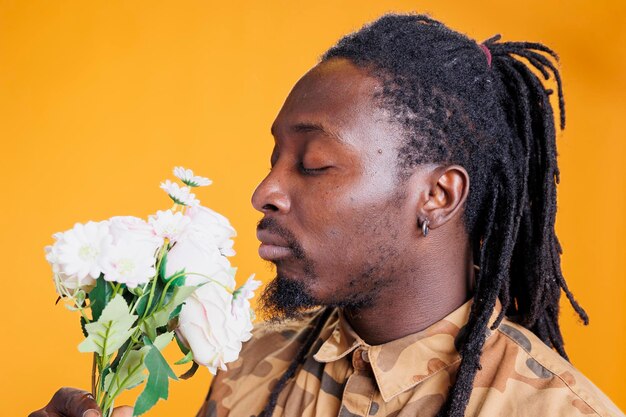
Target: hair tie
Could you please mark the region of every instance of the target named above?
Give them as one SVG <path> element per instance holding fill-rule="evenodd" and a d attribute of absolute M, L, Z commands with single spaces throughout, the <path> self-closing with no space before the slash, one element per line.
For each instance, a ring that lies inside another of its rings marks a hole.
<path fill-rule="evenodd" d="M 481 43 L 481 44 L 478 45 L 484 53 L 486 57 L 488 67 L 491 68 L 492 56 L 490 51 L 487 46 Z"/>

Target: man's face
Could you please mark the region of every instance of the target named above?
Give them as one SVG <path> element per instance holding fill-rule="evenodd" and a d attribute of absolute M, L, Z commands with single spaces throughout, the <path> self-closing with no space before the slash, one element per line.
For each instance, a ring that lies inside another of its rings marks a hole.
<path fill-rule="evenodd" d="M 377 105 L 373 96 L 381 87 L 378 81 L 346 60 L 335 59 L 318 65 L 303 77 L 289 94 L 272 127 L 275 144 L 271 157 L 271 171 L 253 193 L 252 204 L 265 215 L 259 226 L 258 236 L 262 243 L 259 252 L 260 256 L 276 265 L 277 278 L 271 283 L 263 298 L 272 315 L 291 316 L 302 307 L 317 305 L 336 305 L 359 307 L 375 304 L 378 295 L 388 287 L 403 267 L 401 249 L 414 241 L 417 228 L 415 210 L 406 200 L 405 187 L 397 178 L 397 153 L 401 132 L 389 119 L 386 112 Z"/>

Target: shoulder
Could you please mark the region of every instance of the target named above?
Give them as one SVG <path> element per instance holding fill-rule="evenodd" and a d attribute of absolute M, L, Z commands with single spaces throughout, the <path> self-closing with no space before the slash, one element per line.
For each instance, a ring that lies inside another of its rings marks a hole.
<path fill-rule="evenodd" d="M 609 416 L 625 416 L 622 412 L 587 378 L 556 352 L 543 343 L 534 333 L 522 326 L 505 319 L 487 340 L 481 359 L 482 370 L 478 372 L 474 385 L 478 395 L 481 411 L 488 411 L 491 405 L 506 409 L 507 407 L 517 415 L 581 416 L 586 415 Z"/>
<path fill-rule="evenodd" d="M 318 309 L 306 313 L 298 319 L 288 320 L 278 322 L 272 321 L 263 321 L 254 325 L 251 339 L 243 345 L 238 361 L 235 362 L 228 368 L 233 370 L 246 364 L 250 365 L 266 360 L 271 357 L 287 362 L 291 361 L 302 343 L 314 326 L 322 310 Z"/>
<path fill-rule="evenodd" d="M 291 320 L 278 323 L 267 321 L 255 324 L 251 339 L 243 344 L 241 352 L 237 361 L 227 364 L 227 371 L 218 371 L 212 382 L 209 394 L 204 407 L 208 407 L 217 411 L 212 415 L 223 416 L 236 409 L 247 410 L 254 410 L 261 409 L 269 397 L 271 384 L 281 377 L 295 357 L 301 345 L 314 326 L 322 310 L 316 310 L 306 314 L 298 320 Z"/>

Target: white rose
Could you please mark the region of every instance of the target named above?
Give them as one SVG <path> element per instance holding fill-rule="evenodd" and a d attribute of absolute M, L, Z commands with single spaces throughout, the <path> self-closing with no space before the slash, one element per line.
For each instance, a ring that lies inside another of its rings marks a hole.
<path fill-rule="evenodd" d="M 154 215 L 150 216 L 148 221 L 156 235 L 163 238 L 167 238 L 171 242 L 176 242 L 179 236 L 183 234 L 186 228 L 191 221 L 189 217 L 180 212 L 174 212 L 171 210 L 167 210 L 163 211 L 159 211 Z"/>
<path fill-rule="evenodd" d="M 232 238 L 236 236 L 236 232 L 226 217 L 208 208 L 201 206 L 187 208 L 185 215 L 191 219 L 191 223 L 188 232 L 191 238 L 203 242 L 211 242 L 216 245 L 224 256 L 232 256 L 236 253 L 233 249 L 233 242 Z"/>
<path fill-rule="evenodd" d="M 105 275 L 105 280 L 126 284 L 130 288 L 147 283 L 155 274 L 156 255 L 159 249 L 164 243 L 164 239 L 156 235 L 151 225 L 141 218 L 130 216 L 115 216 L 108 221 L 110 234 L 112 237 L 113 245 L 107 254 L 102 270 Z"/>
<path fill-rule="evenodd" d="M 151 225 L 143 219 L 132 216 L 116 216 L 109 219 L 109 229 L 112 236 L 114 245 L 121 242 L 130 243 L 138 242 L 141 246 L 152 246 L 155 251 L 163 245 L 163 238 L 156 235 Z"/>
<path fill-rule="evenodd" d="M 169 251 L 167 255 L 167 261 L 165 271 L 168 278 L 184 269 L 186 273 L 192 273 L 186 276 L 186 285 L 197 285 L 208 282 L 211 279 L 219 281 L 223 285 L 233 289 L 236 284 L 233 277 L 229 272 L 231 268 L 230 263 L 226 257 L 224 257 L 216 246 L 210 242 L 200 242 L 196 240 L 187 237 L 180 239 Z"/>
<path fill-rule="evenodd" d="M 226 371 L 226 363 L 235 361 L 238 357 L 242 347 L 242 343 L 250 339 L 252 327 L 251 315 L 236 317 L 232 312 L 232 295 L 222 287 L 214 283 L 207 283 L 195 291 L 186 301 L 179 316 L 179 323 L 176 331 L 181 341 L 189 347 L 193 353 L 195 363 L 208 367 L 211 373 L 215 374 L 218 368 Z"/>

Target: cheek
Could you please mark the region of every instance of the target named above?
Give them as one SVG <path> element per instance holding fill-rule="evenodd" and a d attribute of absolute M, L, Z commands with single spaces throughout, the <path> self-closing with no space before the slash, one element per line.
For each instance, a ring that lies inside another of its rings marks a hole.
<path fill-rule="evenodd" d="M 398 231 L 407 212 L 401 208 L 402 200 L 399 196 L 395 175 L 387 167 L 379 172 L 375 170 L 354 176 L 337 176 L 332 179 L 323 177 L 308 184 L 302 193 L 292 200 L 292 207 L 302 245 L 305 251 L 315 265 L 317 274 L 344 275 L 368 262 L 384 247 L 398 239 Z"/>
<path fill-rule="evenodd" d="M 318 266 L 317 270 L 326 274 L 345 275 L 356 272 L 367 267 L 373 262 L 380 262 L 380 256 L 394 252 L 393 247 L 403 244 L 404 237 L 401 233 L 402 217 L 402 211 L 399 206 L 397 198 L 392 198 L 388 195 L 375 199 L 356 194 L 345 194 L 339 199 L 325 205 L 324 210 L 319 210 L 315 220 L 317 229 L 311 235 L 313 239 L 310 243 L 313 255 Z"/>
<path fill-rule="evenodd" d="M 351 216 L 347 217 L 341 224 L 329 229 L 325 242 L 319 245 L 312 254 L 315 278 L 310 284 L 312 292 L 320 300 L 337 303 L 354 298 L 355 294 L 371 294 L 379 285 L 395 275 L 395 270 L 401 264 L 400 249 L 405 243 L 399 236 L 400 232 L 396 226 L 389 221 L 396 217 L 366 211 L 351 211 Z"/>

